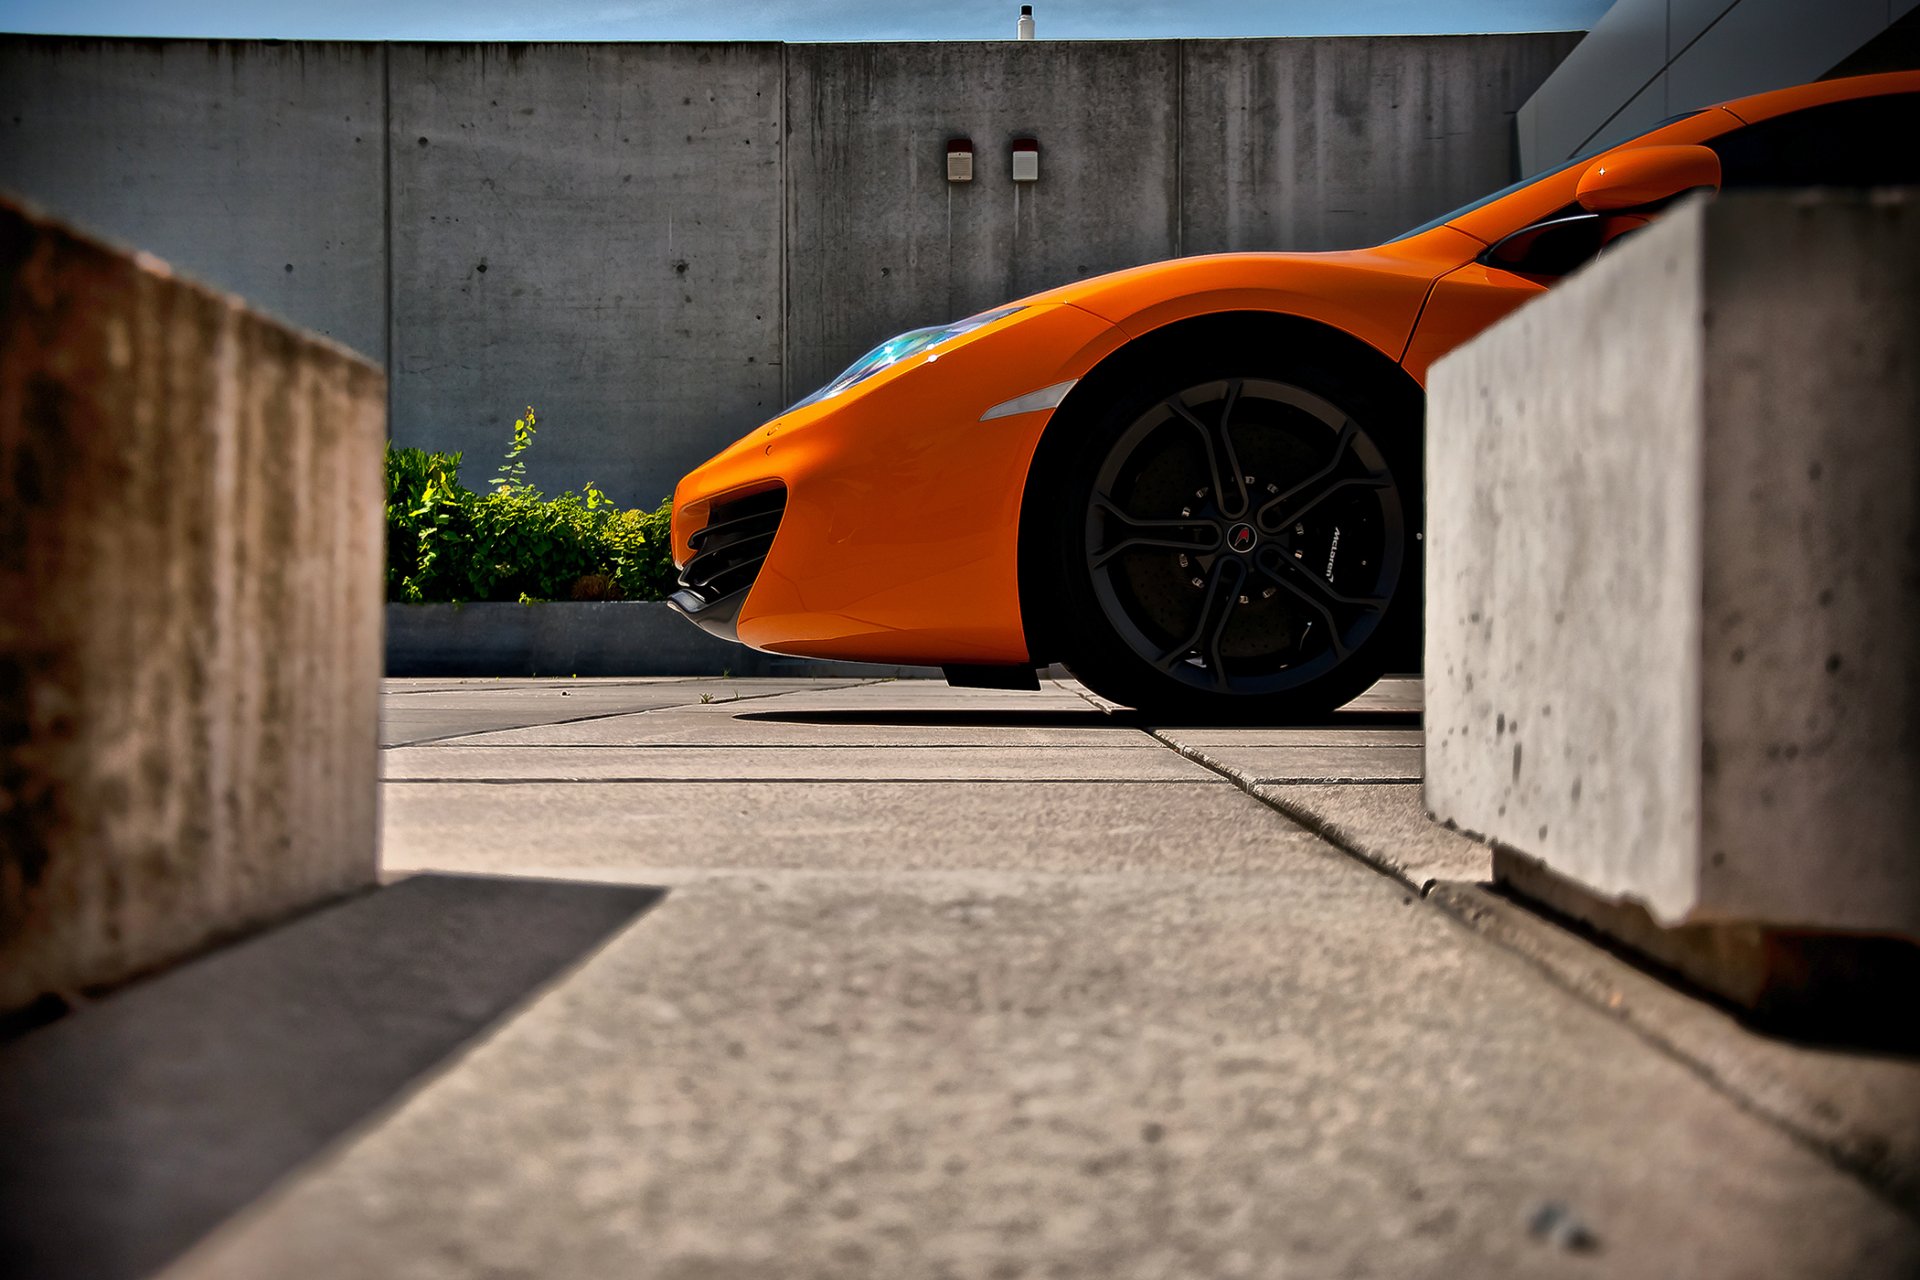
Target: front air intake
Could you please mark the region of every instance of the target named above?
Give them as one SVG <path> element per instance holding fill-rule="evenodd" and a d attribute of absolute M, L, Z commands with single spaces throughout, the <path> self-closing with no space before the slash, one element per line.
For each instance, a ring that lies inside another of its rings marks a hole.
<path fill-rule="evenodd" d="M 672 594 L 668 603 L 702 628 L 725 639 L 736 640 L 735 623 L 746 594 L 755 581 L 769 553 L 786 505 L 786 489 L 780 488 L 714 504 L 707 524 L 688 538 L 692 554 L 679 576 L 680 589 Z"/>

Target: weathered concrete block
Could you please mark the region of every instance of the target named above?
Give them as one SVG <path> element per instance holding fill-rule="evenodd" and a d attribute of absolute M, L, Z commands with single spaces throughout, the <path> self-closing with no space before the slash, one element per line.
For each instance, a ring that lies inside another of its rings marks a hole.
<path fill-rule="evenodd" d="M 380 670 L 384 376 L 348 351 L 261 317 L 234 299 L 174 277 L 160 261 L 124 254 L 0 202 L 0 618 L 0 1010 L 49 992 L 114 982 L 231 934 L 372 881 L 376 870 L 377 689 Z"/>
<path fill-rule="evenodd" d="M 1435 815 L 1506 846 L 1509 871 L 1537 864 L 1599 900 L 1643 904 L 1660 926 L 1723 922 L 1920 937 L 1920 388 L 1920 198 L 1888 193 L 1751 195 L 1690 204 L 1437 365 L 1429 388 L 1426 804 Z"/>

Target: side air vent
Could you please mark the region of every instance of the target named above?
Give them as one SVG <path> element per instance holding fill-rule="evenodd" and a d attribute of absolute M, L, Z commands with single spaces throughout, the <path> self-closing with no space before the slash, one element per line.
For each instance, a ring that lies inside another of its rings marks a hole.
<path fill-rule="evenodd" d="M 744 596 L 757 577 L 770 550 L 785 508 L 786 492 L 781 488 L 714 505 L 707 525 L 690 536 L 689 544 L 693 554 L 679 576 L 680 589 L 673 594 L 668 603 L 705 629 L 726 639 L 736 639 L 734 625 Z"/>

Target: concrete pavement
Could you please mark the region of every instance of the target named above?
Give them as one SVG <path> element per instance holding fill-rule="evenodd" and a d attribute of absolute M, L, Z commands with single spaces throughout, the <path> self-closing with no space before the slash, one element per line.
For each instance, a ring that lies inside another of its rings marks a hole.
<path fill-rule="evenodd" d="M 185 963 L 0 1046 L 0 1276 L 107 1280 L 150 1275 L 454 1054 L 659 899 L 659 889 L 521 878 L 415 875 L 386 890 L 364 893 Z"/>
<path fill-rule="evenodd" d="M 169 1275 L 843 1277 L 1478 1275 L 1910 1276 L 1920 1269 L 1914 1138 L 1920 1075 L 1912 1061 L 1772 1042 L 1481 888 L 1486 851 L 1418 819 L 1418 688 L 1386 684 L 1324 727 L 1241 731 L 1137 724 L 1063 683 L 1029 694 L 950 690 L 936 683 L 681 681 L 390 684 L 384 863 L 389 878 L 430 871 L 664 886 L 666 899 L 179 1261 Z"/>

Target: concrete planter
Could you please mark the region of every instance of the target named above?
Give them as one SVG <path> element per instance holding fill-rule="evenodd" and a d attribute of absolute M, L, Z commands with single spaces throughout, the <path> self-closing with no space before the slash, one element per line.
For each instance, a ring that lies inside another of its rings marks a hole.
<path fill-rule="evenodd" d="M 1688 206 L 1436 365 L 1429 394 L 1426 803 L 1433 814 L 1494 841 L 1500 879 L 1655 952 L 1690 927 L 1920 937 L 1920 733 L 1920 512 L 1920 204 L 1909 195 L 1740 195 Z M 1744 1003 L 1761 998 L 1768 945 L 1742 945 L 1747 973 L 1727 980 L 1728 934 L 1696 935 L 1664 958 Z"/>
<path fill-rule="evenodd" d="M 386 669 L 389 676 L 416 677 L 477 676 L 834 676 L 939 675 L 936 669 L 819 661 L 765 653 L 711 637 L 659 602 L 553 602 L 529 605 L 507 603 L 388 605 L 386 611 Z"/>
<path fill-rule="evenodd" d="M 114 983 L 375 880 L 377 865 L 377 737 L 385 379 L 375 365 L 175 275 L 164 265 L 93 241 L 0 201 L 0 559 L 0 892 L 0 1011 L 45 994 Z"/>

